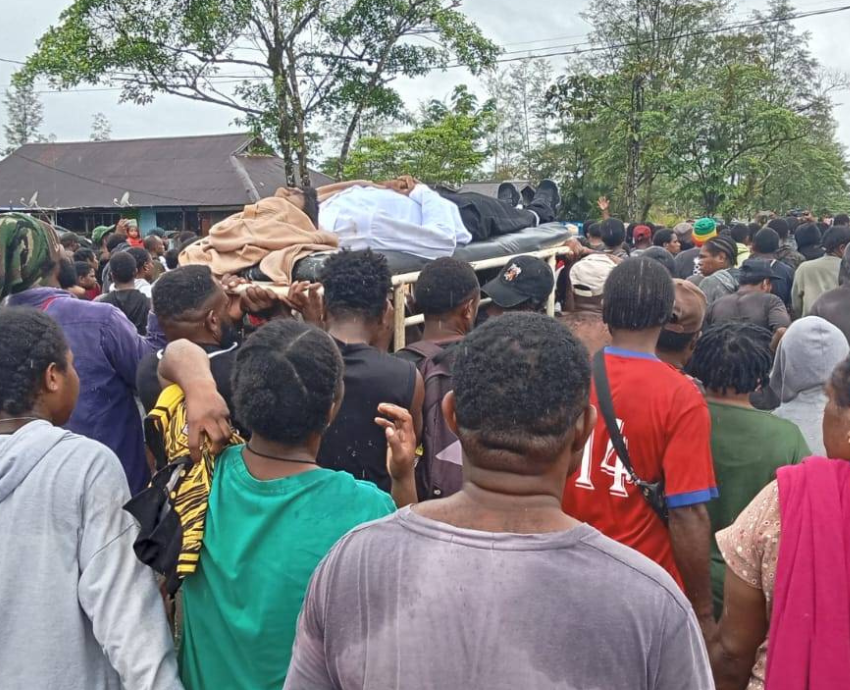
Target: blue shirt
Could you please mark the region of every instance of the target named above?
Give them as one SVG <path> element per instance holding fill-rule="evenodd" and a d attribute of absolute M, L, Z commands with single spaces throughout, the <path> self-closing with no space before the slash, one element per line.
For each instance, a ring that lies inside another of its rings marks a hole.
<path fill-rule="evenodd" d="M 103 443 L 118 456 L 126 473 L 130 491 L 134 495 L 146 487 L 151 477 L 145 455 L 141 415 L 135 399 L 136 368 L 142 357 L 166 344 L 157 322 L 152 313 L 148 326 L 148 338 L 140 337 L 135 328 L 121 311 L 109 304 L 79 300 L 63 290 L 52 288 L 35 288 L 8 297 L 9 306 L 32 307 L 45 312 L 61 326 L 72 353 L 80 381 L 79 399 L 72 415 L 65 428 Z"/>

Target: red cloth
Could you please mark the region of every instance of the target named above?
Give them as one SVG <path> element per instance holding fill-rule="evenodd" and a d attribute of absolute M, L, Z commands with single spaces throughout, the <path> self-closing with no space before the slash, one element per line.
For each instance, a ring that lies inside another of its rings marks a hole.
<path fill-rule="evenodd" d="M 669 507 L 675 508 L 707 502 L 718 495 L 710 446 L 711 422 L 706 402 L 694 383 L 671 366 L 660 361 L 655 356 L 608 347 L 606 351 L 606 365 L 614 407 L 636 474 L 643 480 L 653 482 L 663 477 Z M 666 569 L 682 588 L 682 579 L 675 563 L 668 530 L 630 480 L 611 443 L 603 417 L 600 413 L 593 433 L 585 448 L 581 466 L 567 481 L 563 501 L 564 512 L 595 527 L 608 537 L 637 550 Z M 591 403 L 598 407 L 595 387 L 591 388 Z"/>
<path fill-rule="evenodd" d="M 850 686 L 850 462 L 813 457 L 796 466 L 784 466 L 777 471 L 779 492 L 781 531 L 776 579 L 769 634 L 766 679 L 766 690 L 836 690 Z"/>
<path fill-rule="evenodd" d="M 141 238 L 135 238 L 128 236 L 127 241 L 130 246 L 136 248 L 144 248 L 144 240 Z"/>

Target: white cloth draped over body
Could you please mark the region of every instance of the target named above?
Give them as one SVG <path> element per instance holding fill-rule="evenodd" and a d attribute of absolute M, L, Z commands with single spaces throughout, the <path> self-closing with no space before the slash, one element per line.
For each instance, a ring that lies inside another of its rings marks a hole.
<path fill-rule="evenodd" d="M 372 249 L 377 252 L 398 251 L 429 259 L 452 255 L 456 247 L 468 244 L 473 238 L 462 222 L 458 207 L 421 183 L 407 196 L 391 190 L 359 186 L 350 187 L 322 203 L 319 212 L 319 225 L 322 230 L 337 234 L 341 246 L 353 250 Z"/>

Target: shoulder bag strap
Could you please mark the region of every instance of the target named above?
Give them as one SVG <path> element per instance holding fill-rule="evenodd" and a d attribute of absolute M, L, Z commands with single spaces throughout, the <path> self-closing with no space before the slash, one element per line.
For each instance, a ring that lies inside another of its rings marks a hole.
<path fill-rule="evenodd" d="M 634 484 L 638 486 L 640 480 L 635 473 L 630 458 L 626 445 L 616 420 L 605 363 L 604 349 L 600 349 L 594 356 L 592 369 L 599 407 L 607 428 L 613 446 L 621 462 Z"/>

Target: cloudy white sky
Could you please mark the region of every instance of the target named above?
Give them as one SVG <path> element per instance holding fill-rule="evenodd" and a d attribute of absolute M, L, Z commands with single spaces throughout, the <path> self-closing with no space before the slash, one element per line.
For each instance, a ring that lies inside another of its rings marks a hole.
<path fill-rule="evenodd" d="M 119 104 L 116 91 L 87 91 L 83 86 L 76 92 L 42 93 L 45 110 L 44 132 L 55 134 L 59 141 L 88 139 L 93 113 L 104 112 L 111 122 L 113 138 L 126 138 L 219 133 L 234 129 L 232 111 L 214 106 L 194 103 L 175 97 L 161 96 L 150 106 Z M 591 29 L 578 14 L 593 0 L 522 0 L 465 0 L 464 8 L 489 37 L 510 51 L 531 49 L 541 53 L 548 47 L 579 41 Z M 0 24 L 0 59 L 23 60 L 33 49 L 37 38 L 52 24 L 57 22 L 60 12 L 72 0 L 2 0 L 3 20 Z M 798 27 L 813 32 L 812 50 L 824 66 L 850 73 L 850 54 L 845 47 L 846 36 L 850 35 L 850 11 L 836 14 L 797 20 Z M 398 85 L 410 106 L 423 99 L 448 96 L 454 85 L 462 82 L 473 83 L 475 79 L 461 70 L 453 70 Z M 850 148 L 850 92 L 837 93 L 839 136 Z M 839 0 L 796 0 L 795 6 L 800 12 L 840 6 Z M 745 17 L 749 10 L 766 7 L 767 0 L 740 0 L 735 11 L 736 16 Z M 15 65 L 0 62 L 0 89 L 7 87 Z M 563 66 L 562 58 L 552 58 L 553 66 L 559 71 Z M 5 122 L 5 110 L 0 108 L 0 126 Z"/>

